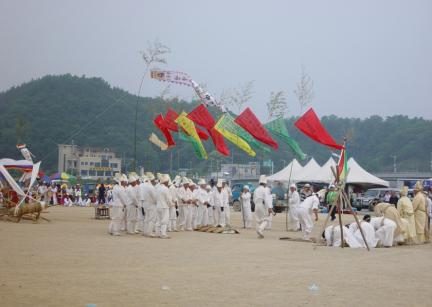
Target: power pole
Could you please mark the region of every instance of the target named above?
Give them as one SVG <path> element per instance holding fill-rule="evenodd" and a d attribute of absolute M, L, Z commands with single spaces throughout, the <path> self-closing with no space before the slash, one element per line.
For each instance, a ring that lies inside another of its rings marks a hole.
<path fill-rule="evenodd" d="M 397 156 L 395 155 L 390 156 L 393 158 L 393 172 L 396 173 L 397 171 L 397 163 L 396 165 Z"/>

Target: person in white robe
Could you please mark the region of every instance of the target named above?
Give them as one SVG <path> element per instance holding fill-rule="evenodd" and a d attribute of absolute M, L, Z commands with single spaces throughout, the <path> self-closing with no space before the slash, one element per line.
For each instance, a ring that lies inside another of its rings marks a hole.
<path fill-rule="evenodd" d="M 156 195 L 156 189 L 155 187 L 156 183 L 156 179 L 152 173 L 148 172 L 146 176 L 149 180 L 140 186 L 143 200 L 143 205 L 145 213 L 144 224 L 143 235 L 147 237 L 155 237 L 156 211 L 157 202 Z"/>
<path fill-rule="evenodd" d="M 370 223 L 374 228 L 378 240 L 377 246 L 390 247 L 392 247 L 394 243 L 394 235 L 397 228 L 397 224 L 392 220 L 388 218 L 382 217 L 372 217 Z"/>
<path fill-rule="evenodd" d="M 225 204 L 228 200 L 227 199 L 227 195 L 223 190 L 222 182 L 218 182 L 216 186 L 216 190 L 212 193 L 212 200 L 214 208 L 213 212 L 214 216 L 214 226 L 219 227 L 225 227 L 225 216 L 224 212 L 225 208 Z"/>
<path fill-rule="evenodd" d="M 303 240 L 310 240 L 310 235 L 313 229 L 314 223 L 312 219 L 312 212 L 315 216 L 315 221 L 318 221 L 318 215 L 319 199 L 316 193 L 310 196 L 306 197 L 304 201 L 301 202 L 297 211 L 301 228 L 303 232 Z"/>
<path fill-rule="evenodd" d="M 214 211 L 212 195 L 213 195 L 212 189 L 210 185 L 207 185 L 206 187 L 207 197 L 209 201 L 208 206 L 207 204 L 208 220 L 207 225 L 214 225 Z"/>
<path fill-rule="evenodd" d="M 191 231 L 197 228 L 198 208 L 198 191 L 197 186 L 192 180 L 189 186 L 191 198 L 191 201 L 189 205 L 189 214 L 186 220 L 186 229 L 187 231 Z"/>
<path fill-rule="evenodd" d="M 137 232 L 135 227 L 137 219 L 137 212 L 140 201 L 139 190 L 137 187 L 138 176 L 134 173 L 130 173 L 128 178 L 129 182 L 129 186 L 127 188 L 127 193 L 129 201 L 126 207 L 126 229 L 128 234 L 134 234 Z"/>
<path fill-rule="evenodd" d="M 169 217 L 168 232 L 177 232 L 177 224 L 176 226 L 177 218 L 178 197 L 178 192 L 179 178 L 178 175 L 170 185 L 169 188 L 173 202 L 169 208 Z"/>
<path fill-rule="evenodd" d="M 337 247 L 341 247 L 342 240 L 341 235 L 341 228 L 339 224 L 335 224 L 327 227 L 326 228 L 324 232 L 324 236 L 326 241 L 327 246 Z M 362 247 L 356 239 L 350 230 L 347 226 L 342 226 L 344 243 L 350 247 L 353 248 L 357 248 Z"/>
<path fill-rule="evenodd" d="M 113 199 L 111 217 L 111 221 L 109 225 L 109 229 L 108 231 L 111 235 L 118 236 L 120 235 L 121 223 L 125 215 L 126 206 L 128 201 L 126 193 L 127 179 L 126 175 L 122 175 L 117 173 L 114 178 L 117 183 L 113 189 Z"/>
<path fill-rule="evenodd" d="M 250 189 L 248 185 L 244 185 L 243 188 L 240 198 L 242 206 L 241 205 L 242 212 L 242 216 L 244 220 L 245 228 L 248 229 L 252 228 L 252 221 L 251 200 L 252 195 L 251 197 Z"/>
<path fill-rule="evenodd" d="M 223 190 L 225 193 L 226 194 L 224 206 L 225 224 L 228 226 L 230 226 L 231 222 L 230 216 L 231 218 L 230 209 L 230 204 L 232 197 L 232 191 L 227 181 L 225 180 L 222 181 Z"/>
<path fill-rule="evenodd" d="M 144 197 L 143 192 L 142 185 L 144 185 L 147 178 L 144 176 L 138 180 L 136 186 L 138 198 L 137 219 L 136 218 L 135 232 L 139 233 L 143 233 L 144 231 L 145 210 L 144 205 Z"/>
<path fill-rule="evenodd" d="M 272 203 L 273 205 L 273 196 L 271 192 L 271 187 L 268 186 L 266 187 L 268 191 L 267 192 L 267 198 L 266 202 L 268 203 Z M 269 217 L 267 225 L 265 229 L 267 230 L 271 230 L 272 228 L 272 226 L 273 214 L 270 214 Z"/>
<path fill-rule="evenodd" d="M 169 209 L 173 204 L 172 196 L 170 191 L 168 187 L 170 184 L 170 178 L 168 174 L 161 175 L 160 183 L 157 189 L 157 211 L 156 232 L 156 236 L 163 239 L 167 239 L 171 238 L 167 235 L 167 230 L 169 219 Z"/>
<path fill-rule="evenodd" d="M 197 189 L 196 196 L 198 208 L 197 225 L 197 227 L 203 226 L 207 226 L 208 224 L 208 213 L 209 197 L 206 188 L 207 185 L 204 179 L 200 179 L 198 183 L 199 184 L 199 188 Z"/>
<path fill-rule="evenodd" d="M 300 197 L 295 184 L 294 183 L 290 185 L 290 186 L 288 198 L 288 213 L 289 231 L 299 231 L 300 229 L 300 225 L 298 216 L 298 212 L 297 212 L 300 205 Z"/>
<path fill-rule="evenodd" d="M 179 212 L 178 221 L 178 225 L 180 229 L 180 231 L 184 231 L 186 227 L 186 220 L 189 214 L 189 208 L 188 206 L 191 202 L 192 201 L 190 192 L 189 187 L 189 182 L 188 178 L 184 177 L 183 177 L 181 182 L 183 186 L 178 189 L 178 201 L 179 199 L 178 208 Z"/>
<path fill-rule="evenodd" d="M 267 183 L 267 179 L 265 175 L 261 175 L 259 179 L 259 186 L 254 190 L 253 199 L 255 206 L 256 230 L 257 234 L 260 239 L 264 238 L 264 232 L 270 220 L 270 217 L 273 213 L 273 206 L 272 201 L 269 201 L 269 189 L 266 187 Z"/>
<path fill-rule="evenodd" d="M 377 246 L 378 240 L 373 225 L 370 224 L 371 219 L 370 215 L 366 214 L 363 218 L 363 220 L 359 221 L 362 230 L 369 248 L 374 248 Z M 352 234 L 357 241 L 360 246 L 361 247 L 366 248 L 365 242 L 364 241 L 360 230 L 356 222 L 354 222 L 349 225 L 349 229 Z"/>
<path fill-rule="evenodd" d="M 53 205 L 57 205 L 58 204 L 58 200 L 57 196 L 58 190 L 57 186 L 53 183 L 51 187 L 50 188 L 50 189 L 52 200 Z"/>
<path fill-rule="evenodd" d="M 84 206 L 83 200 L 82 197 L 82 192 L 80 186 L 81 185 L 76 185 L 76 188 L 74 193 L 75 199 L 75 204 L 79 206 Z"/>

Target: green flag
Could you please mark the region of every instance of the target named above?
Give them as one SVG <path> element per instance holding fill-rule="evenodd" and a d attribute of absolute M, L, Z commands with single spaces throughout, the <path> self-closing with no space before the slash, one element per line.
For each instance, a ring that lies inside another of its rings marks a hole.
<path fill-rule="evenodd" d="M 201 159 L 206 159 L 205 155 L 201 150 L 201 148 L 194 138 L 188 135 L 180 128 L 179 131 L 179 138 L 183 141 L 190 142 L 192 145 L 196 156 Z"/>
<path fill-rule="evenodd" d="M 221 121 L 220 126 L 221 127 L 232 133 L 237 135 L 244 140 L 249 144 L 254 147 L 261 150 L 268 152 L 270 152 L 270 149 L 259 142 L 245 130 L 242 127 L 235 123 L 234 119 L 229 113 L 225 113 L 223 116 L 223 120 Z"/>
<path fill-rule="evenodd" d="M 303 152 L 298 143 L 290 136 L 288 131 L 285 125 L 284 119 L 280 117 L 266 124 L 265 125 L 266 128 L 273 134 L 278 137 L 291 148 L 291 149 L 300 160 L 304 160 L 305 159 L 307 155 Z"/>

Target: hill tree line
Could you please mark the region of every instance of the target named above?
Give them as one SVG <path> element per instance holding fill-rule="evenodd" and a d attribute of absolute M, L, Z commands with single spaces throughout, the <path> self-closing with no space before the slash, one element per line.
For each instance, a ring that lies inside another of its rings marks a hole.
<path fill-rule="evenodd" d="M 193 168 L 195 172 L 203 173 L 216 170 L 216 165 L 223 163 L 236 163 L 259 162 L 271 159 L 274 163 L 274 170 L 280 169 L 293 158 L 291 151 L 282 143 L 278 151 L 268 153 L 258 152 L 256 157 L 251 158 L 227 142 L 232 153 L 231 157 L 223 157 L 215 151 L 210 139 L 205 144 L 209 154 L 209 162 L 195 158 L 191 145 L 175 136 L 177 146 L 167 151 L 161 151 L 147 140 L 151 132 L 161 135 L 153 123 L 154 117 L 160 113 L 165 113 L 169 106 L 178 112 L 191 110 L 198 105 L 198 101 L 189 102 L 159 98 L 138 97 L 118 88 L 112 87 L 105 81 L 99 78 L 78 77 L 69 75 L 47 76 L 12 88 L 0 94 L 1 117 L 0 122 L 0 158 L 22 158 L 14 145 L 21 142 L 26 143 L 37 159 L 43 161 L 42 168 L 49 173 L 57 171 L 57 144 L 69 144 L 73 142 L 81 146 L 108 147 L 125 159 L 125 170 L 130 170 L 133 157 L 133 144 L 135 105 L 138 99 L 138 149 L 137 166 L 142 166 L 147 170 L 175 173 L 180 168 Z M 333 115 L 320 118 L 323 124 L 337 141 L 342 142 L 345 136 L 348 141 L 348 155 L 353 157 L 369 171 L 393 171 L 393 156 L 397 157 L 397 171 L 427 171 L 431 170 L 432 146 L 432 121 L 421 118 L 410 118 L 400 115 L 383 118 L 376 115 L 363 119 L 355 118 L 342 118 Z M 331 155 L 331 151 L 325 147 L 315 143 L 299 132 L 293 125 L 296 118 L 290 117 L 286 121 L 289 132 L 298 141 L 304 152 L 313 157 L 320 163 L 324 163 Z M 269 173 L 270 169 L 262 167 L 262 172 Z M 212 113 L 217 116 L 218 110 L 211 109 Z"/>

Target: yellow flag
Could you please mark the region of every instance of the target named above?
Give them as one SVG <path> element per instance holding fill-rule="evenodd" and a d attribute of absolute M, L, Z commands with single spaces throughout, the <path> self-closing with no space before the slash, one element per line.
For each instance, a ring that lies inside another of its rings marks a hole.
<path fill-rule="evenodd" d="M 227 139 L 235 145 L 244 151 L 249 155 L 255 158 L 256 154 L 255 152 L 245 140 L 237 135 L 225 129 L 220 126 L 221 121 L 224 118 L 220 118 L 215 126 L 215 129 L 220 133 Z"/>
<path fill-rule="evenodd" d="M 194 139 L 197 145 L 200 152 L 200 156 L 205 159 L 209 158 L 208 157 L 205 149 L 199 137 L 194 124 L 193 121 L 186 117 L 188 113 L 182 112 L 175 121 L 178 125 L 184 129 L 188 135 Z"/>
<path fill-rule="evenodd" d="M 149 138 L 149 141 L 156 145 L 158 147 L 163 151 L 167 150 L 168 149 L 168 145 L 159 139 L 157 135 L 153 133 L 152 133 Z"/>

